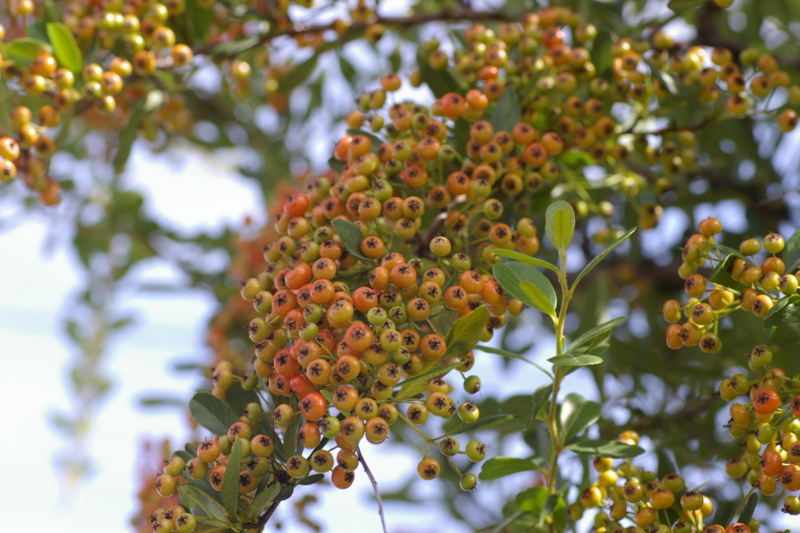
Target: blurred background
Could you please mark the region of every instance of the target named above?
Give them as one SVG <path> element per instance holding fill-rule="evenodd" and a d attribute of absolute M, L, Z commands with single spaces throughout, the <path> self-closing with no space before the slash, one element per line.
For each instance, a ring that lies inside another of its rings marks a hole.
<path fill-rule="evenodd" d="M 63 199 L 58 207 L 42 208 L 19 183 L 0 184 L 0 341 L 6 373 L 0 397 L 6 407 L 4 422 L 23 434 L 4 439 L 7 481 L 0 486 L 0 497 L 10 531 L 134 531 L 157 502 L 152 478 L 164 454 L 196 434 L 184 407 L 194 390 L 208 386 L 202 367 L 244 354 L 249 305 L 238 300 L 237 283 L 259 269 L 263 235 L 269 231 L 268 205 L 316 171 L 325 170 L 334 141 L 346 131 L 343 121 L 360 92 L 374 90 L 382 73 L 416 69 L 416 46 L 435 36 L 445 43 L 462 24 L 431 23 L 390 32 L 374 44 L 358 35 L 334 48 L 290 39 L 273 46 L 265 80 L 281 70 L 280 90 L 265 94 L 238 90 L 226 74 L 227 62 L 199 67 L 187 90 L 167 99 L 154 114 L 131 127 L 121 112 L 98 130 L 95 116 L 74 123 L 50 169 L 62 185 Z M 738 317 L 725 323 L 726 350 L 713 356 L 665 349 L 659 308 L 665 299 L 680 295 L 678 247 L 701 219 L 713 215 L 724 221 L 727 243 L 777 230 L 788 238 L 800 224 L 800 134 L 782 134 L 773 123 L 757 119 L 711 127 L 699 140 L 700 169 L 674 177 L 675 189 L 659 198 L 664 213 L 656 229 L 643 231 L 604 264 L 570 317 L 573 333 L 603 317 L 632 316 L 616 335 L 605 364 L 576 372 L 564 392 L 578 391 L 609 406 L 594 434 L 613 437 L 624 427 L 638 430 L 649 453 L 635 462 L 662 473 L 680 465 L 689 485 L 704 483 L 724 511 L 739 502 L 740 486 L 726 481 L 723 463 L 738 450 L 723 427 L 728 409 L 712 396 L 720 378 L 744 369 L 743 351 L 764 340 L 756 317 Z M 787 0 L 737 1 L 725 12 L 710 4 L 675 15 L 662 0 L 603 2 L 585 0 L 555 4 L 581 7 L 592 22 L 613 36 L 661 29 L 683 43 L 702 42 L 739 51 L 750 45 L 789 59 L 789 71 L 795 84 L 800 33 L 800 4 Z M 434 484 L 416 481 L 419 442 L 400 432 L 392 442 L 368 449 L 366 457 L 385 497 L 390 532 L 471 531 L 500 521 L 508 495 L 542 481 L 528 472 L 479 486 L 481 504 L 450 479 Z M 304 487 L 308 498 L 279 509 L 281 531 L 378 531 L 379 521 L 369 482 L 357 474 L 354 488 L 343 492 L 325 486 Z M 480 353 L 475 369 L 485 384 L 479 398 L 482 414 L 525 412 L 531 391 L 544 383 L 542 376 L 517 363 Z M 492 342 L 542 363 L 552 351 L 552 338 L 536 314 L 526 312 Z M 381 16 L 434 13 L 443 9 L 467 8 L 512 17 L 542 6 L 531 1 L 464 2 L 410 1 L 380 3 Z M 541 434 L 512 421 L 477 433 L 494 455 L 532 456 L 541 452 Z M 570 253 L 572 271 L 601 248 L 591 237 L 610 223 L 600 217 L 586 217 Z M 344 2 L 321 2 L 315 9 L 289 7 L 291 21 L 327 24 L 354 6 Z M 615 205 L 614 228 L 636 226 L 637 214 L 625 198 L 611 190 L 597 194 Z M 777 498 L 755 513 L 776 528 L 793 525 L 775 511 Z M 425 87 L 395 96 L 429 103 L 434 97 Z M 775 355 L 788 370 L 795 365 L 798 351 L 793 347 Z M 573 455 L 564 459 L 578 481 L 585 467 Z M 131 156 L 120 161 L 120 139 L 131 137 Z M 786 102 L 786 90 L 778 90 L 771 106 Z"/>

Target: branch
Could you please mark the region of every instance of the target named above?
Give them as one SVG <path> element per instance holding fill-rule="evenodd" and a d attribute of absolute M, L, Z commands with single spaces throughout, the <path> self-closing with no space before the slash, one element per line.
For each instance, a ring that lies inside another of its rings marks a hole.
<path fill-rule="evenodd" d="M 349 25 L 346 31 L 338 37 L 346 41 L 348 36 L 363 31 L 369 26 L 373 24 L 406 28 L 431 22 L 475 21 L 490 20 L 510 21 L 514 19 L 499 12 L 484 12 L 465 9 L 461 10 L 418 14 L 403 17 L 393 16 L 386 17 L 380 16 L 375 17 L 369 22 L 355 22 Z M 298 35 L 320 33 L 328 31 L 333 31 L 338 24 L 334 22 L 325 24 L 309 25 L 300 23 L 295 24 L 284 30 L 271 31 L 259 36 L 258 41 L 253 47 L 257 46 L 278 37 L 293 37 Z M 195 49 L 195 53 L 211 53 L 216 45 L 209 45 Z M 215 55 L 223 57 L 229 54 L 223 52 Z"/>
<path fill-rule="evenodd" d="M 366 473 L 372 484 L 377 500 L 379 512 L 384 533 L 389 533 L 386 525 L 384 511 L 381 496 L 378 487 L 377 482 L 369 468 L 359 448 L 357 451 L 358 458 L 364 468 Z"/>
<path fill-rule="evenodd" d="M 425 254 L 427 252 L 431 242 L 445 222 L 446 214 L 443 213 L 438 215 L 418 245 L 415 251 L 416 255 L 420 256 Z"/>
<path fill-rule="evenodd" d="M 257 533 L 262 533 L 268 521 L 271 517 L 279 505 L 280 501 L 274 501 L 270 506 L 264 514 L 260 518 L 256 528 Z"/>

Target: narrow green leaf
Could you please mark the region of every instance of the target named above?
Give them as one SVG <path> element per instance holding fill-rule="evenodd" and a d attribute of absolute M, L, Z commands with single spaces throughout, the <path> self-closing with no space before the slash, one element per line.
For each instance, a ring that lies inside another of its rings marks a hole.
<path fill-rule="evenodd" d="M 497 425 L 512 421 L 520 417 L 520 415 L 510 414 L 497 414 L 499 415 L 482 416 L 478 421 L 462 427 L 461 429 L 451 432 L 450 435 L 456 435 L 468 432 L 473 432 L 480 429 L 483 430 L 491 427 Z"/>
<path fill-rule="evenodd" d="M 597 402 L 588 401 L 579 394 L 574 393 L 568 395 L 562 404 L 559 419 L 562 431 L 560 435 L 563 442 L 566 442 L 599 420 L 601 413 L 601 407 Z"/>
<path fill-rule="evenodd" d="M 416 383 L 423 383 L 427 384 L 428 381 L 433 378 L 447 373 L 453 369 L 464 364 L 463 361 L 458 361 L 444 367 L 436 368 L 427 372 L 417 375 L 399 383 L 394 386 L 395 388 L 402 387 L 407 387 Z M 408 396 L 406 394 L 402 397 Z"/>
<path fill-rule="evenodd" d="M 36 58 L 39 54 L 44 52 L 48 53 L 52 53 L 52 47 L 48 44 L 42 41 L 28 37 L 20 37 L 6 45 L 6 50 L 12 58 L 30 61 Z"/>
<path fill-rule="evenodd" d="M 219 436 L 227 434 L 229 427 L 240 420 L 225 402 L 218 398 L 207 392 L 199 392 L 194 395 L 189 404 L 190 412 L 199 425 Z"/>
<path fill-rule="evenodd" d="M 612 243 L 599 254 L 592 259 L 580 273 L 573 283 L 573 287 L 576 286 L 581 279 L 592 270 L 612 251 L 631 236 L 637 229 L 634 227 Z"/>
<path fill-rule="evenodd" d="M 583 441 L 567 445 L 566 448 L 576 453 L 581 454 L 618 459 L 625 458 L 631 458 L 642 454 L 646 451 L 637 445 L 630 445 L 617 441 Z"/>
<path fill-rule="evenodd" d="M 628 317 L 619 317 L 594 327 L 581 335 L 571 343 L 567 349 L 567 353 L 572 352 L 580 346 L 596 338 L 600 337 L 599 340 L 603 340 L 611 330 L 626 320 Z"/>
<path fill-rule="evenodd" d="M 118 142 L 117 151 L 114 158 L 113 165 L 116 172 L 121 173 L 124 169 L 132 151 L 133 144 L 136 139 L 139 121 L 141 115 L 140 111 L 133 109 L 118 138 Z"/>
<path fill-rule="evenodd" d="M 506 90 L 497 102 L 489 118 L 489 122 L 493 125 L 495 131 L 503 131 L 510 132 L 516 124 L 520 122 L 520 106 L 516 90 Z"/>
<path fill-rule="evenodd" d="M 76 74 L 80 73 L 83 67 L 83 60 L 80 49 L 74 37 L 69 29 L 62 22 L 51 22 L 46 25 L 48 37 L 53 47 L 54 54 L 60 67 L 64 67 Z"/>
<path fill-rule="evenodd" d="M 529 281 L 538 287 L 546 297 L 549 302 L 551 307 L 555 309 L 557 301 L 555 290 L 550 282 L 541 272 L 529 265 L 517 262 L 494 264 L 492 271 L 494 277 L 504 290 L 530 307 L 537 308 L 533 301 L 525 293 L 519 285 L 525 281 Z"/>
<path fill-rule="evenodd" d="M 528 301 L 532 302 L 534 308 L 556 319 L 556 312 L 553 306 L 550 302 L 547 297 L 537 285 L 529 281 L 524 281 L 520 283 L 520 290 L 528 297 Z"/>
<path fill-rule="evenodd" d="M 583 354 L 579 355 L 567 354 L 561 355 L 548 359 L 548 361 L 555 365 L 570 367 L 591 366 L 601 364 L 603 359 L 594 355 Z"/>
<path fill-rule="evenodd" d="M 542 525 L 545 520 L 561 501 L 563 506 L 563 495 L 559 492 L 557 492 L 548 496 L 539 514 L 538 519 L 538 525 Z"/>
<path fill-rule="evenodd" d="M 704 3 L 707 0 L 670 0 L 667 5 L 668 8 L 677 13 L 683 11 L 694 8 Z"/>
<path fill-rule="evenodd" d="M 742 511 L 737 520 L 739 523 L 748 524 L 752 518 L 758 502 L 758 492 L 753 492 L 749 497 L 742 510 Z"/>
<path fill-rule="evenodd" d="M 534 460 L 509 457 L 495 457 L 483 463 L 479 477 L 483 481 L 490 481 L 518 473 L 536 470 L 541 470 L 543 467 L 543 462 Z"/>
<path fill-rule="evenodd" d="M 367 259 L 361 252 L 361 243 L 364 237 L 359 228 L 353 223 L 349 221 L 341 219 L 334 219 L 332 223 L 344 246 L 351 254 L 362 259 Z"/>
<path fill-rule="evenodd" d="M 781 256 L 785 263 L 785 273 L 795 272 L 800 266 L 800 230 L 795 232 L 787 241 Z"/>
<path fill-rule="evenodd" d="M 256 495 L 250 506 L 250 512 L 253 517 L 258 516 L 268 504 L 270 504 L 280 492 L 282 486 L 278 483 L 274 483 L 273 485 L 269 486 L 264 490 Z"/>
<path fill-rule="evenodd" d="M 427 362 L 423 373 L 401 383 L 403 386 L 396 396 L 397 400 L 414 396 L 426 389 L 428 379 L 459 366 L 464 363 L 459 362 L 444 368 L 440 368 L 441 361 L 452 357 L 465 355 L 475 347 L 480 340 L 484 327 L 488 311 L 485 306 L 481 306 L 469 315 L 458 319 L 453 325 L 445 338 L 447 348 L 442 360 Z"/>
<path fill-rule="evenodd" d="M 574 233 L 575 217 L 573 209 L 571 205 L 564 201 L 556 201 L 547 208 L 546 213 L 546 233 L 549 240 L 557 249 L 564 250 L 568 247 L 571 242 Z"/>
<path fill-rule="evenodd" d="M 259 44 L 260 40 L 258 36 L 253 36 L 237 40 L 220 43 L 213 48 L 210 53 L 212 55 L 216 55 L 233 56 L 245 51 L 249 50 Z"/>
<path fill-rule="evenodd" d="M 527 431 L 532 425 L 539 415 L 542 410 L 548 403 L 554 386 L 551 384 L 540 387 L 532 393 L 531 400 L 531 407 L 522 431 Z"/>
<path fill-rule="evenodd" d="M 242 439 L 237 439 L 234 444 L 227 463 L 220 492 L 223 503 L 231 521 L 236 521 L 237 513 L 237 507 L 239 496 L 239 477 L 241 465 L 243 441 Z"/>
<path fill-rule="evenodd" d="M 185 484 L 178 487 L 179 496 L 183 504 L 187 509 L 191 509 L 195 507 L 202 509 L 207 515 L 207 517 L 221 522 L 225 524 L 230 524 L 224 508 L 212 497 L 204 491 L 192 484 Z"/>
<path fill-rule="evenodd" d="M 467 355 L 469 351 L 473 350 L 480 340 L 483 333 L 485 322 L 488 315 L 488 310 L 485 306 L 481 306 L 470 314 L 455 321 L 455 322 L 445 338 L 447 347 L 444 358 Z"/>
<path fill-rule="evenodd" d="M 534 366 L 546 374 L 551 376 L 550 372 L 545 369 L 536 363 L 527 359 L 523 357 L 504 350 L 486 346 L 478 345 L 474 349 L 482 351 L 488 353 L 499 355 L 506 358 L 518 360 Z"/>
<path fill-rule="evenodd" d="M 551 270 L 555 272 L 559 271 L 558 267 L 546 261 L 533 257 L 529 256 L 513 250 L 501 249 L 493 249 L 491 253 L 504 257 L 517 260 L 521 262 Z"/>
<path fill-rule="evenodd" d="M 324 479 L 324 474 L 314 474 L 304 478 L 298 482 L 298 485 L 311 485 L 315 484 Z"/>

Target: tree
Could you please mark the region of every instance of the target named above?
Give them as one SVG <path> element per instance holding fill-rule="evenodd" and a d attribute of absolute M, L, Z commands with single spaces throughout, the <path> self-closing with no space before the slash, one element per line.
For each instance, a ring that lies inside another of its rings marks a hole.
<path fill-rule="evenodd" d="M 359 447 L 392 439 L 421 450 L 418 476 L 442 485 L 440 504 L 471 525 L 503 531 L 568 531 L 591 510 L 597 530 L 757 531 L 754 514 L 777 526 L 781 512 L 799 514 L 800 452 L 795 360 L 798 237 L 792 230 L 790 179 L 796 168 L 776 163 L 783 154 L 777 140 L 795 129 L 800 95 L 793 24 L 800 16 L 799 6 L 775 0 L 730 7 L 725 0 L 634 3 L 566 2 L 551 8 L 512 2 L 495 11 L 458 3 L 416 3 L 410 13 L 390 14 L 359 1 L 344 20 L 327 16 L 341 7 L 200 1 L 90 3 L 18 0 L 8 5 L 0 86 L 0 175 L 35 191 L 40 208 L 12 182 L 0 190 L 28 208 L 69 211 L 76 249 L 90 277 L 79 303 L 87 319 L 70 318 L 66 325 L 80 351 L 76 362 L 78 413 L 61 418 L 61 426 L 76 439 L 87 407 L 109 387 L 97 368 L 108 336 L 129 322 L 113 312 L 113 302 L 132 265 L 157 255 L 173 261 L 220 300 L 220 313 L 208 328 L 216 359 L 208 365 L 209 388 L 188 402 L 194 419 L 217 438 L 187 444 L 168 459 L 155 483 L 163 497 L 179 495 L 182 509 L 167 506 L 153 514 L 153 528 L 263 530 L 279 503 L 294 496 L 295 487 L 328 479 L 344 489 L 363 471 L 378 489 Z M 272 224 L 255 239 L 182 237 L 148 219 L 141 196 L 121 189 L 127 159 L 140 136 L 152 150 L 176 150 L 182 140 L 207 151 L 237 148 L 252 158 L 240 171 L 260 184 L 271 205 Z M 521 396 L 462 401 L 481 389 L 480 377 L 468 374 L 476 356 L 547 376 L 550 384 Z M 60 177 L 57 156 L 103 161 L 104 216 L 88 224 L 79 214 L 98 200 L 83 184 Z M 540 484 L 508 497 L 501 514 L 461 503 L 482 499 L 476 485 L 522 472 L 538 472 Z M 744 212 L 729 233 L 715 217 L 691 221 L 698 229 L 678 251 L 682 230 L 660 222 L 665 212 L 694 214 L 726 200 Z M 676 472 L 730 459 L 725 470 L 750 492 L 732 499 L 713 478 L 699 493 Z M 177 258 L 164 241 L 193 250 L 225 249 L 232 259 L 231 271 L 210 273 Z M 533 327 L 555 341 L 549 369 L 527 359 L 517 333 Z M 299 138 L 333 125 L 346 130 L 321 160 Z M 510 437 L 521 436 L 531 451 L 527 457 L 489 456 L 477 429 L 499 450 Z M 597 383 L 598 401 L 559 391 L 574 371 Z M 649 437 L 657 472 L 637 467 L 640 434 Z M 346 82 L 347 111 L 325 114 L 346 98 L 328 88 L 337 72 Z M 121 234 L 133 243 L 121 259 L 112 244 Z M 603 407 L 622 408 L 627 422 L 619 426 Z M 376 71 L 352 62 L 357 54 L 375 59 Z M 730 410 L 726 434 L 718 431 L 719 410 Z M 747 346 L 747 359 L 732 353 L 727 346 Z M 89 458 L 80 457 L 67 468 L 82 469 Z M 258 121 L 266 112 L 278 126 Z M 253 341 L 245 350 L 232 339 Z M 406 491 L 383 497 L 408 499 Z"/>

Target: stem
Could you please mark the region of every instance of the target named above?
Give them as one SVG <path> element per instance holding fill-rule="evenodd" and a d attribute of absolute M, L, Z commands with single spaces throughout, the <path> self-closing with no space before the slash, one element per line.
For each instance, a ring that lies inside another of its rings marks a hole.
<path fill-rule="evenodd" d="M 374 490 L 378 505 L 378 508 L 384 533 L 389 533 L 386 525 L 384 511 L 381 496 L 378 487 L 377 482 L 369 468 L 359 448 L 357 450 L 358 458 L 364 468 L 367 475 L 370 480 Z"/>
<path fill-rule="evenodd" d="M 558 467 L 557 462 L 562 449 L 559 439 L 557 420 L 557 399 L 563 377 L 561 365 L 554 365 L 553 388 L 548 418 L 548 422 L 551 438 L 551 449 L 550 464 L 548 474 L 548 493 L 552 494 L 555 490 Z M 559 250 L 560 266 L 558 275 L 562 296 L 562 300 L 558 318 L 555 323 L 557 347 L 557 355 L 563 355 L 565 346 L 564 326 L 569 302 L 572 296 L 572 292 L 568 287 L 566 276 L 566 250 Z"/>
<path fill-rule="evenodd" d="M 267 523 L 270 518 L 274 513 L 278 506 L 281 501 L 274 501 L 269 507 L 259 520 L 256 530 L 258 533 L 262 533 Z"/>

